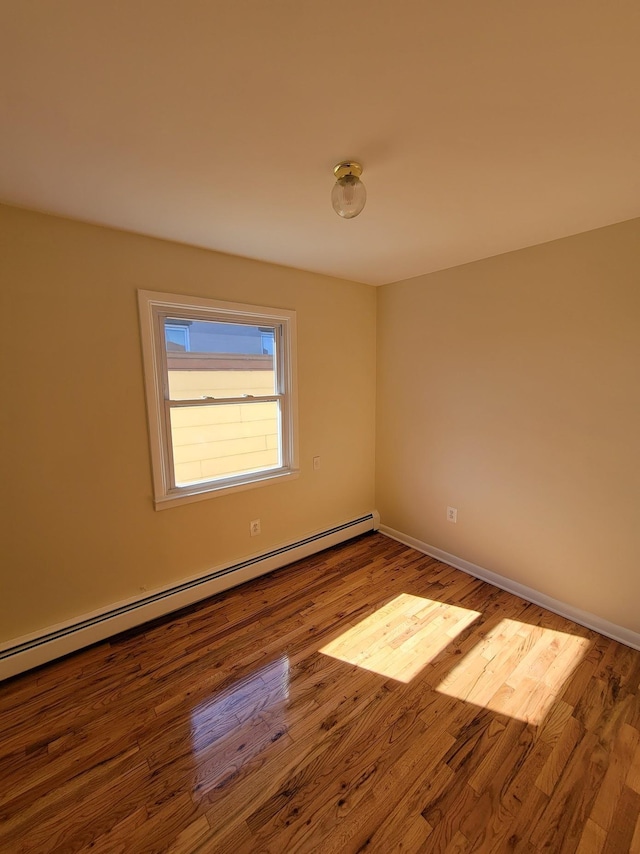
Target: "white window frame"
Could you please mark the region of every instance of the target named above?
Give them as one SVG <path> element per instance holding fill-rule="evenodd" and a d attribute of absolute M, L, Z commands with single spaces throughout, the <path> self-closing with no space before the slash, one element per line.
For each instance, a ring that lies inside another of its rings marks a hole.
<path fill-rule="evenodd" d="M 294 311 L 140 290 L 138 294 L 155 506 L 159 509 L 252 488 L 298 476 L 296 337 L 296 315 Z M 167 318 L 241 323 L 249 325 L 274 327 L 276 331 L 275 354 L 275 393 L 249 398 L 225 398 L 215 402 L 209 399 L 170 401 L 164 323 Z M 176 407 L 238 403 L 242 405 L 278 400 L 280 415 L 279 422 L 281 461 L 277 467 L 242 473 L 188 486 L 175 486 L 171 434 L 170 409 Z"/>

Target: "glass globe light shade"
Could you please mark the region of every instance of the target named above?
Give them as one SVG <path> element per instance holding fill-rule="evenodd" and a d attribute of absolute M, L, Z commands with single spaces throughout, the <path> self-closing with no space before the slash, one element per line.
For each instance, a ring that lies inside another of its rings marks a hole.
<path fill-rule="evenodd" d="M 344 218 L 352 218 L 358 215 L 363 210 L 366 200 L 366 188 L 360 179 L 353 175 L 346 175 L 337 180 L 332 190 L 331 197 L 333 207 L 337 214 Z"/>

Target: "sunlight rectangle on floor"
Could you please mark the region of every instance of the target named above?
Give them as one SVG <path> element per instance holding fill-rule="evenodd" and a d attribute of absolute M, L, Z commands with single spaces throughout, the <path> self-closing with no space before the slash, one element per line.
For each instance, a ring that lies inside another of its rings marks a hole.
<path fill-rule="evenodd" d="M 410 681 L 459 634 L 480 616 L 479 612 L 406 593 L 402 593 L 322 648 L 319 652 L 390 678 L 406 683 Z"/>

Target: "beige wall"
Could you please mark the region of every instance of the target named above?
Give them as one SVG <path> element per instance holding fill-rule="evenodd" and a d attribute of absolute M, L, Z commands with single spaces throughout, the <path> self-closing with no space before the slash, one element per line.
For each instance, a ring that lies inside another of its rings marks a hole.
<path fill-rule="evenodd" d="M 28 633 L 169 583 L 371 511 L 374 506 L 375 288 L 5 207 L 0 207 L 2 326 L 2 560 L 0 575 L 0 641 Z M 136 292 L 140 288 L 297 310 L 300 444 L 300 478 L 157 512 L 153 507 Z M 249 521 L 261 518 L 262 536 L 249 538 Z M 321 471 L 311 469 L 314 455 L 321 456 Z"/>
<path fill-rule="evenodd" d="M 640 219 L 380 288 L 378 308 L 377 504 L 384 524 L 617 624 L 640 632 Z M 458 507 L 458 524 L 445 521 L 446 505 Z"/>
<path fill-rule="evenodd" d="M 2 330 L 2 561 L 0 569 L 0 642 L 184 578 L 378 508 L 386 525 L 633 630 L 640 631 L 640 547 L 637 517 L 640 501 L 640 219 L 378 289 L 0 206 Z M 160 511 L 153 509 L 136 297 L 139 288 L 297 309 L 301 471 L 299 479 Z M 375 312 L 378 301 L 377 499 L 374 503 Z M 249 520 L 262 518 L 262 536 L 249 538 Z M 459 507 L 458 525 L 445 522 L 446 505 Z M 314 455 L 322 456 L 321 471 L 311 470 Z"/>

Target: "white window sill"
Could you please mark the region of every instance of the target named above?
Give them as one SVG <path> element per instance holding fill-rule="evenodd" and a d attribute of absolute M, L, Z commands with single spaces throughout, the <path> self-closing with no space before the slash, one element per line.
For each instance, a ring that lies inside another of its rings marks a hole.
<path fill-rule="evenodd" d="M 219 497 L 233 493 L 256 488 L 288 480 L 293 480 L 299 478 L 299 469 L 293 469 L 274 473 L 266 472 L 249 481 L 231 485 L 229 484 L 211 487 L 205 489 L 194 487 L 191 493 L 188 489 L 177 494 L 166 495 L 155 499 L 155 510 L 163 510 L 176 506 Z"/>

